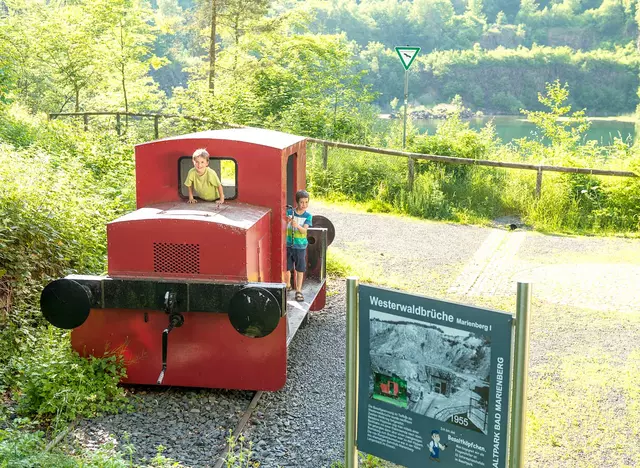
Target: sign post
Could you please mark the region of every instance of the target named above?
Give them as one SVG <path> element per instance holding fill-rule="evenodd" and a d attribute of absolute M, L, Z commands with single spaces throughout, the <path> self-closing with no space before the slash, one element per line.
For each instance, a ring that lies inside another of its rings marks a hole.
<path fill-rule="evenodd" d="M 517 415 L 510 416 L 510 384 L 512 372 L 512 345 L 514 318 L 512 314 L 359 284 L 356 278 L 348 278 L 347 285 L 347 402 L 346 468 L 357 468 L 357 450 L 412 468 L 424 467 L 430 462 L 439 462 L 441 467 L 506 467 L 510 458 L 507 441 L 510 421 L 516 421 Z M 525 355 L 525 364 L 516 368 L 522 388 L 515 387 L 513 411 L 523 411 L 524 385 L 521 374 L 526 372 L 526 353 L 516 350 L 516 362 Z M 519 428 L 511 440 L 515 466 L 523 462 L 522 418 L 515 423 Z M 529 300 L 528 285 L 519 285 L 518 317 L 523 319 L 523 330 L 527 322 L 524 318 Z M 519 338 L 518 346 L 527 346 L 526 338 Z M 353 336 L 353 326 L 359 327 L 357 341 Z M 353 401 L 353 392 L 357 392 L 357 402 Z M 353 424 L 355 406 L 357 421 Z M 355 345 L 357 357 L 353 355 Z"/>
<path fill-rule="evenodd" d="M 510 443 L 510 468 L 518 468 L 524 466 L 524 455 L 525 443 L 527 380 L 529 340 L 529 312 L 531 300 L 531 292 L 530 283 L 517 283 L 517 297 L 514 368 L 514 375 Z"/>
<path fill-rule="evenodd" d="M 407 46 L 405 47 L 394 47 L 397 53 L 405 70 L 404 79 L 404 104 L 403 127 L 403 132 L 402 149 L 404 150 L 406 146 L 406 129 L 407 119 L 408 97 L 408 72 L 409 68 L 415 59 L 421 47 L 411 47 Z M 409 189 L 412 189 L 414 176 L 414 158 L 408 158 L 409 170 Z"/>
<path fill-rule="evenodd" d="M 406 143 L 406 121 L 407 117 L 408 95 L 408 72 L 409 68 L 415 59 L 421 47 L 411 47 L 407 46 L 405 47 L 394 47 L 397 53 L 405 70 L 404 81 L 404 111 L 403 140 L 403 144 L 402 148 L 405 149 Z"/>
<path fill-rule="evenodd" d="M 356 424 L 357 420 L 358 366 L 358 277 L 347 277 L 347 312 L 346 349 L 346 407 L 345 454 L 345 468 L 358 468 L 358 461 L 356 443 Z"/>

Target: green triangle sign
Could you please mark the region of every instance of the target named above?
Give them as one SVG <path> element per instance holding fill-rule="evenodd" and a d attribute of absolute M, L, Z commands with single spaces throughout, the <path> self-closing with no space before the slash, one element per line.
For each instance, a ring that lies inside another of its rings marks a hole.
<path fill-rule="evenodd" d="M 400 58 L 400 59 L 405 70 L 408 70 L 411 65 L 416 57 L 418 53 L 421 49 L 420 47 L 411 47 L 407 46 L 405 47 L 395 47 L 395 50 Z"/>

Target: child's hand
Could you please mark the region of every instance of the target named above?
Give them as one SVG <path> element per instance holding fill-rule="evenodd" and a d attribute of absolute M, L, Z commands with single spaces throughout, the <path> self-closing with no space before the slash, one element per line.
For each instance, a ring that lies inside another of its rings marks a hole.
<path fill-rule="evenodd" d="M 197 203 L 197 199 L 196 201 L 192 196 L 191 199 L 190 197 L 187 203 L 191 204 L 196 203 Z"/>
<path fill-rule="evenodd" d="M 292 217 L 292 227 L 297 228 L 299 227 L 297 220 L 295 217 Z"/>
<path fill-rule="evenodd" d="M 224 204 L 224 200 L 221 200 L 219 199 L 214 202 L 218 205 L 223 204 Z"/>

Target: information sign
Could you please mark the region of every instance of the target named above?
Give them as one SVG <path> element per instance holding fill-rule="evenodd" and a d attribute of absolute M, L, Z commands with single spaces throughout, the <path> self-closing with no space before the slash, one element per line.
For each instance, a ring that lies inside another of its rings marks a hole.
<path fill-rule="evenodd" d="M 513 315 L 365 285 L 359 285 L 359 374 L 357 435 L 357 446 L 359 450 L 410 468 L 430 466 L 430 462 L 439 462 L 438 467 L 504 468 L 506 463 L 507 433 L 509 417 L 509 390 Z"/>
<path fill-rule="evenodd" d="M 420 50 L 420 47 L 411 47 L 408 46 L 404 47 L 394 47 L 402 63 L 405 70 L 408 70 Z"/>

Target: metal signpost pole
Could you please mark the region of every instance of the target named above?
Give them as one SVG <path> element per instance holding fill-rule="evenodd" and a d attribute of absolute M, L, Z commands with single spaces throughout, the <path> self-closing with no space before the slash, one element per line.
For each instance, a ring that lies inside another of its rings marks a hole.
<path fill-rule="evenodd" d="M 358 286 L 359 282 L 357 277 L 347 277 L 347 307 L 346 311 L 347 317 L 346 340 L 346 399 L 345 464 L 345 468 L 358 468 L 358 459 L 356 443 L 357 400 L 358 386 L 358 315 L 359 311 L 358 298 Z"/>
<path fill-rule="evenodd" d="M 406 133 L 407 117 L 408 95 L 408 70 L 405 70 L 404 83 L 404 113 L 403 120 L 404 120 L 403 127 L 403 134 L 402 147 L 404 151 L 406 144 Z M 412 161 L 412 159 L 409 160 Z"/>
<path fill-rule="evenodd" d="M 408 108 L 408 71 L 420 50 L 420 47 L 413 47 L 407 46 L 405 47 L 396 47 L 395 49 L 405 70 L 404 79 L 404 105 L 403 128 L 402 149 L 406 149 L 406 132 Z M 414 158 L 410 157 L 408 159 L 408 182 L 409 190 L 411 190 L 413 186 L 414 172 Z"/>
<path fill-rule="evenodd" d="M 530 284 L 518 282 L 517 287 L 516 326 L 514 353 L 513 390 L 512 399 L 509 462 L 509 468 L 520 468 L 524 466 L 526 411 L 526 403 L 527 381 L 529 349 L 529 335 L 531 292 Z"/>

